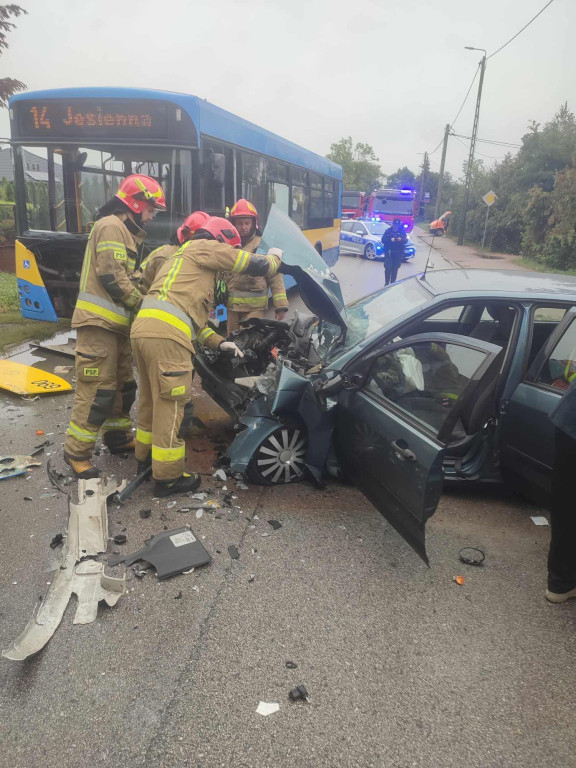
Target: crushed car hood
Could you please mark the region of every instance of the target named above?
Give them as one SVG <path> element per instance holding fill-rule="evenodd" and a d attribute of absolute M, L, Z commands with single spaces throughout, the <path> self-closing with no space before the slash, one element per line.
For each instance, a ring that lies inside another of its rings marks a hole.
<path fill-rule="evenodd" d="M 283 256 L 280 272 L 293 276 L 297 284 L 301 296 L 308 309 L 321 319 L 339 326 L 344 334 L 347 328 L 345 308 L 339 281 L 297 225 L 275 205 L 272 205 L 257 253 L 266 253 L 272 247 L 282 248 Z"/>

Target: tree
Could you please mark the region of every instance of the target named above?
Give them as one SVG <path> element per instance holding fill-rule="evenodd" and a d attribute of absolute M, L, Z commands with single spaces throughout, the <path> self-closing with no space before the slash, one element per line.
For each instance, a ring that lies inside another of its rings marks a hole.
<path fill-rule="evenodd" d="M 27 14 L 26 10 L 19 6 L 14 4 L 0 6 L 0 56 L 8 49 L 7 34 L 17 26 L 9 20 L 12 18 L 16 18 L 23 14 Z M 12 78 L 0 78 L 0 107 L 6 107 L 9 97 L 15 93 L 26 89 L 26 85 L 20 81 Z"/>
<path fill-rule="evenodd" d="M 364 143 L 353 143 L 352 137 L 344 137 L 337 142 L 330 145 L 330 152 L 325 156 L 343 167 L 343 175 L 344 189 L 356 189 L 368 193 L 381 186 L 382 178 L 382 172 L 377 158 L 372 147 Z"/>
<path fill-rule="evenodd" d="M 415 175 L 407 166 L 400 168 L 394 173 L 387 176 L 387 187 L 400 189 L 406 187 L 414 188 L 416 179 Z"/>

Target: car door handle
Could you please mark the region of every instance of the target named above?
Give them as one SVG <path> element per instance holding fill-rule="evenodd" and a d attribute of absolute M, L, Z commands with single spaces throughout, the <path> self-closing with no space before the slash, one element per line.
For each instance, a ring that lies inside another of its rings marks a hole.
<path fill-rule="evenodd" d="M 415 461 L 417 457 L 415 453 L 407 447 L 403 447 L 397 442 L 392 442 L 392 447 L 395 453 L 401 458 L 407 461 Z"/>

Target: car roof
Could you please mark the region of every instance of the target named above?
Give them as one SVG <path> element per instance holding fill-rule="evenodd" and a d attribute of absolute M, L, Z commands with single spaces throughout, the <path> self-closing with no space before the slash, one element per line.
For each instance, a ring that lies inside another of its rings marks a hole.
<path fill-rule="evenodd" d="M 436 295 L 454 293 L 465 293 L 476 292 L 484 294 L 491 294 L 500 293 L 517 298 L 531 298 L 537 295 L 553 295 L 565 297 L 576 301 L 576 276 L 515 270 L 450 269 L 442 270 L 428 271 L 422 281 L 430 291 Z"/>

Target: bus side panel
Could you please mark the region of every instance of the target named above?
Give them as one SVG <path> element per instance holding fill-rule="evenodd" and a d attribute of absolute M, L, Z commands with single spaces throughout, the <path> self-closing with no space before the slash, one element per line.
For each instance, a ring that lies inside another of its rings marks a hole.
<path fill-rule="evenodd" d="M 16 262 L 16 271 L 21 312 L 24 318 L 53 322 L 57 322 L 58 318 L 40 274 L 34 254 L 17 239 L 15 246 Z"/>

